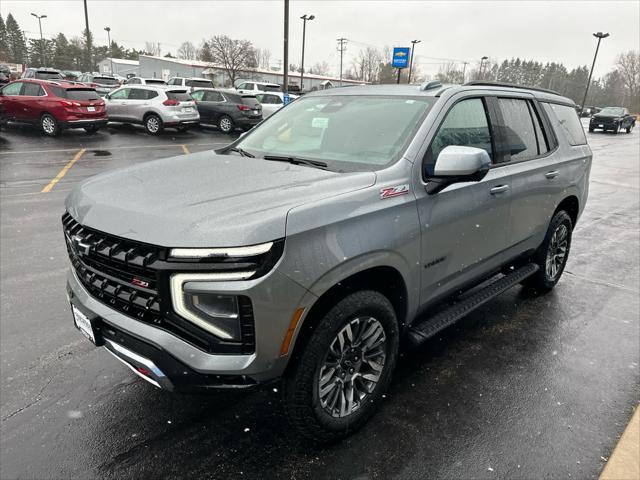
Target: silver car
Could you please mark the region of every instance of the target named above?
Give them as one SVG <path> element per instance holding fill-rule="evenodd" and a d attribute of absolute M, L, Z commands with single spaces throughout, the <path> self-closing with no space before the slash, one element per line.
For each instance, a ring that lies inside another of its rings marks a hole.
<path fill-rule="evenodd" d="M 105 96 L 106 111 L 110 121 L 143 125 L 149 134 L 157 135 L 166 127 L 173 127 L 180 131 L 186 131 L 189 127 L 199 124 L 200 117 L 195 102 L 190 96 L 185 88 L 171 88 L 136 85 L 136 86 L 125 85 Z"/>
<path fill-rule="evenodd" d="M 311 441 L 328 441 L 343 437 L 363 425 L 382 401 L 398 358 L 401 338 L 418 345 L 497 295 L 521 283 L 537 295 L 550 291 L 560 280 L 570 252 L 572 233 L 587 201 L 592 154 L 572 100 L 549 91 L 497 84 L 447 86 L 429 81 L 422 85 L 381 85 L 333 89 L 306 94 L 224 148 L 140 164 L 92 178 L 74 189 L 67 199 L 63 224 L 71 265 L 67 288 L 77 328 L 153 385 L 169 390 L 250 387 L 282 377 L 285 404 L 294 428 Z"/>

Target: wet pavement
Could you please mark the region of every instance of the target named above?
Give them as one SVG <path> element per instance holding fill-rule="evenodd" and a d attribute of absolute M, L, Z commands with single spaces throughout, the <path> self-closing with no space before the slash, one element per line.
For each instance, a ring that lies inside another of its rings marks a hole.
<path fill-rule="evenodd" d="M 1 261 L 0 362 L 1 398 L 0 478 L 51 478 L 341 478 L 597 478 L 640 397 L 640 307 L 639 224 L 640 196 L 640 128 L 629 135 L 587 134 L 594 153 L 589 204 L 576 229 L 567 270 L 554 292 L 540 298 L 529 297 L 517 286 L 414 351 L 403 354 L 390 389 L 377 415 L 359 432 L 341 444 L 315 449 L 301 446 L 287 426 L 277 383 L 253 392 L 227 392 L 204 395 L 168 394 L 142 381 L 102 349 L 93 348 L 73 327 L 64 289 L 67 260 L 60 225 L 64 197 L 73 185 L 93 174 L 129 164 L 217 147 L 230 139 L 214 130 L 146 136 L 141 130 L 118 127 L 87 136 L 84 132 L 68 132 L 56 139 L 44 138 L 32 130 L 11 128 L 0 132 L 0 253 Z M 83 147 L 86 151 L 49 193 L 39 193 Z"/>

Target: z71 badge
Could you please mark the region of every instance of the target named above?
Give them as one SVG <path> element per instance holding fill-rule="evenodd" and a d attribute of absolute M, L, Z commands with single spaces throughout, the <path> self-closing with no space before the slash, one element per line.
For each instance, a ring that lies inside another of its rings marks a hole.
<path fill-rule="evenodd" d="M 409 194 L 409 187 L 408 183 L 403 185 L 398 185 L 398 186 L 382 188 L 380 191 L 380 198 L 383 199 L 389 198 L 401 195 Z"/>

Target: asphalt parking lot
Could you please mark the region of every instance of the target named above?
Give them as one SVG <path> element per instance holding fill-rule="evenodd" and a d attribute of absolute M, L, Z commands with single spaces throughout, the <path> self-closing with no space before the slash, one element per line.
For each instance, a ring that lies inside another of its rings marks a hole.
<path fill-rule="evenodd" d="M 71 131 L 58 138 L 45 138 L 34 130 L 11 127 L 0 132 L 1 290 L 0 333 L 1 365 L 1 415 L 0 478 L 310 478 L 546 478 L 550 477 L 597 478 L 639 399 L 640 327 L 639 213 L 640 209 L 640 128 L 629 134 L 587 134 L 594 153 L 589 203 L 577 227 L 566 272 L 554 292 L 534 299 L 517 287 L 489 303 L 414 352 L 403 353 L 393 384 L 379 412 L 364 429 L 340 444 L 318 449 L 303 448 L 288 431 L 276 384 L 248 393 L 237 392 L 191 395 L 165 393 L 139 379 L 107 353 L 94 347 L 74 329 L 64 288 L 68 262 L 60 225 L 64 198 L 73 186 L 91 175 L 130 164 L 220 147 L 231 139 L 213 130 L 169 131 L 155 138 L 136 128 L 111 127 L 92 135 Z"/>

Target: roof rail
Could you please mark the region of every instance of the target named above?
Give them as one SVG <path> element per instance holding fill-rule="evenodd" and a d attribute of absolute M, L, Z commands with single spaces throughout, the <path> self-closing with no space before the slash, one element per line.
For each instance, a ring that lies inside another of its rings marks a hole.
<path fill-rule="evenodd" d="M 539 87 L 528 86 L 524 85 L 513 84 L 504 82 L 478 81 L 470 81 L 462 85 L 465 86 L 487 86 L 504 87 L 530 90 L 537 91 L 563 96 L 563 95 L 556 91 Z"/>
<path fill-rule="evenodd" d="M 441 82 L 436 80 L 437 81 L 429 81 L 423 82 L 420 86 L 420 90 L 423 91 L 441 87 L 442 86 Z"/>

